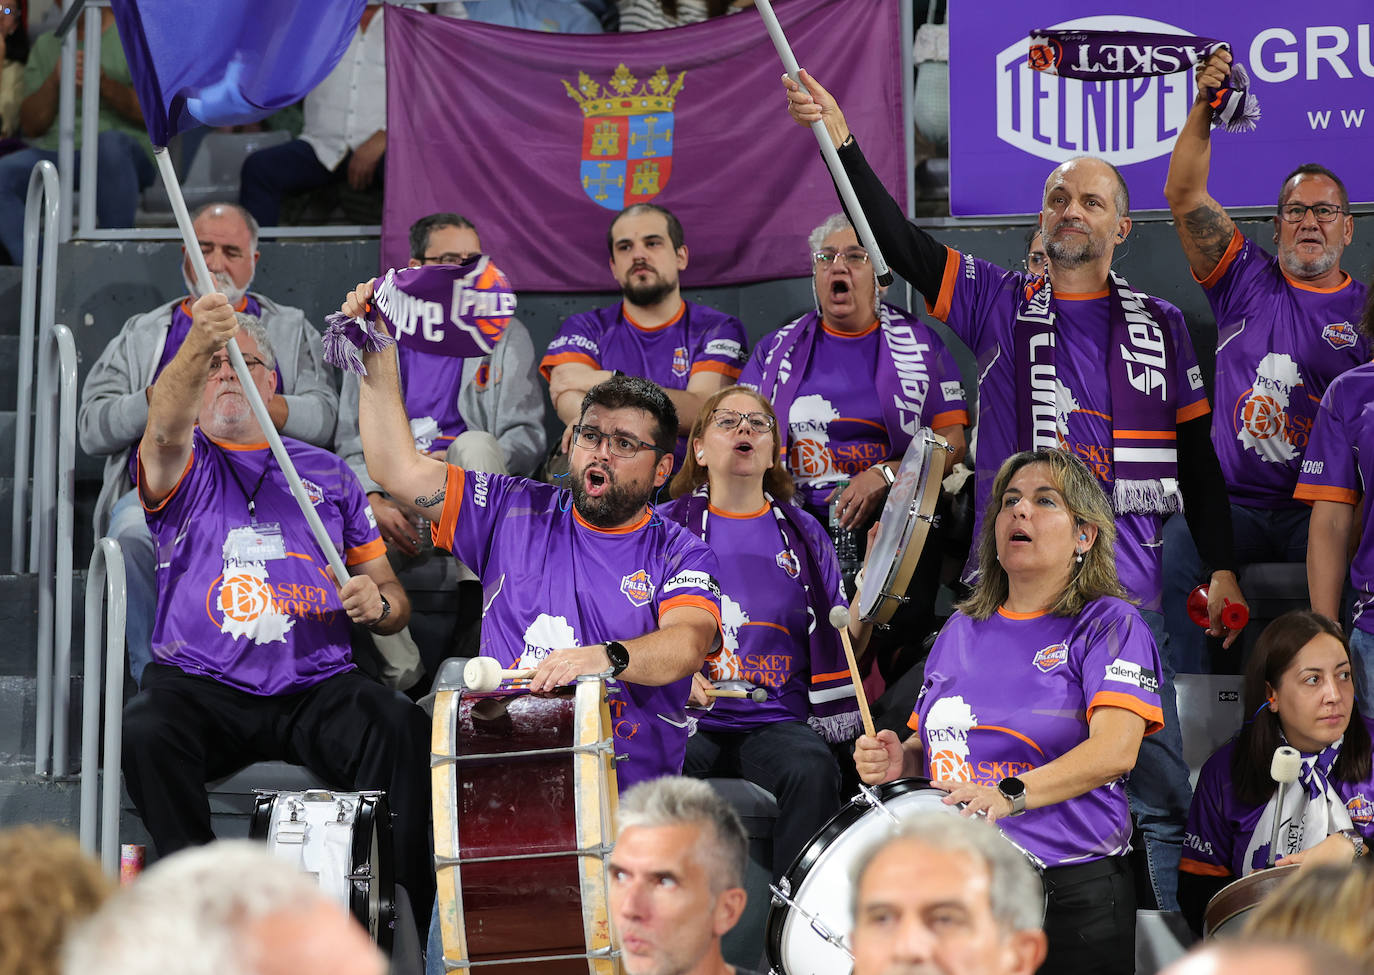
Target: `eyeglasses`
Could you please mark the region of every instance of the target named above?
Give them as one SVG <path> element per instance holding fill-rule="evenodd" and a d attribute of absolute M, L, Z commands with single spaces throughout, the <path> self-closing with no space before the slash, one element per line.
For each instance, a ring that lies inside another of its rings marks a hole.
<path fill-rule="evenodd" d="M 643 450 L 653 450 L 658 456 L 667 453 L 663 449 L 628 436 L 604 433 L 596 428 L 577 424 L 573 429 L 573 440 L 575 444 L 589 451 L 597 451 L 604 438 L 612 455 L 623 458 L 633 458 Z"/>
<path fill-rule="evenodd" d="M 1338 215 L 1349 212 L 1340 206 L 1324 203 L 1309 205 L 1290 203 L 1279 208 L 1278 212 L 1280 217 L 1284 222 L 1292 224 L 1300 223 L 1305 217 L 1307 211 L 1311 210 L 1318 222 L 1327 223 L 1333 222 Z"/>
<path fill-rule="evenodd" d="M 220 372 L 226 363 L 230 362 L 229 357 L 222 355 L 215 355 L 209 360 L 208 375 L 212 377 Z M 266 362 L 258 357 L 244 354 L 243 358 L 246 366 L 250 369 L 257 367 L 267 368 Z"/>
<path fill-rule="evenodd" d="M 841 260 L 852 270 L 859 270 L 869 263 L 869 256 L 866 251 L 856 249 L 842 252 L 833 249 L 828 248 L 813 252 L 813 259 L 817 269 L 833 265 L 836 261 Z"/>
<path fill-rule="evenodd" d="M 476 262 L 482 257 L 481 253 L 473 253 L 463 254 L 448 252 L 432 256 L 426 255 L 421 258 L 423 265 L 432 265 L 439 264 L 465 266 Z"/>
<path fill-rule="evenodd" d="M 1027 270 L 1033 273 L 1038 273 L 1046 267 L 1048 263 L 1048 259 L 1047 254 L 1040 252 L 1030 252 L 1026 258 L 1025 263 Z"/>
<path fill-rule="evenodd" d="M 741 413 L 735 410 L 723 409 L 717 409 L 712 412 L 713 421 L 718 428 L 725 430 L 734 430 L 740 425 L 741 421 L 747 421 L 751 430 L 756 433 L 762 433 L 770 431 L 774 428 L 776 422 L 773 416 L 762 412 Z"/>

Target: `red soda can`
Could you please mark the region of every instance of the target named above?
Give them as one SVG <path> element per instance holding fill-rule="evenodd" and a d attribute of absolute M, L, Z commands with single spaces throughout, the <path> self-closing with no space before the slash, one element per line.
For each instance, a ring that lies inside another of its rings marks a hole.
<path fill-rule="evenodd" d="M 132 883 L 144 869 L 146 851 L 145 846 L 138 844 L 122 844 L 120 848 L 120 885 L 127 885 Z"/>
<path fill-rule="evenodd" d="M 1210 626 L 1208 607 L 1209 588 L 1204 584 L 1193 589 L 1187 598 L 1187 612 L 1194 623 L 1205 629 Z M 1239 630 L 1248 623 L 1249 616 L 1247 606 L 1225 600 L 1221 616 L 1223 624 L 1230 630 Z"/>

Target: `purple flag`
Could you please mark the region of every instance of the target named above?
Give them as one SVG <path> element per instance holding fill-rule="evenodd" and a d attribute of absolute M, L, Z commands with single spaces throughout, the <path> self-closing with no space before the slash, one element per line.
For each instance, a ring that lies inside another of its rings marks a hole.
<path fill-rule="evenodd" d="M 152 145 L 165 146 L 173 135 L 202 124 L 213 126 L 251 123 L 295 102 L 317 86 L 339 61 L 356 31 L 366 0 L 265 0 L 188 4 L 186 0 L 111 0 L 117 26 Z"/>
<path fill-rule="evenodd" d="M 690 255 L 686 284 L 721 285 L 810 273 L 805 236 L 840 205 L 813 136 L 790 121 L 780 80 L 783 70 L 756 10 L 680 28 L 629 35 L 553 35 L 435 17 L 393 7 L 387 12 L 388 142 L 381 266 L 406 262 L 408 225 L 431 212 L 458 211 L 477 223 L 485 251 L 496 255 L 518 289 L 541 291 L 610 290 L 606 233 L 614 213 L 630 203 L 651 201 L 672 210 L 684 224 Z M 905 184 L 902 137 L 899 5 L 886 0 L 788 0 L 776 10 L 799 60 L 838 97 L 876 172 L 903 201 Z"/>

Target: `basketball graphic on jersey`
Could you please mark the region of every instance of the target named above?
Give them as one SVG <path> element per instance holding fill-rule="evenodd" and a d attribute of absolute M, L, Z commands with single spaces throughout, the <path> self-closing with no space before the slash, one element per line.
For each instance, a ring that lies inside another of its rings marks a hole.
<path fill-rule="evenodd" d="M 416 450 L 421 453 L 428 453 L 435 439 L 442 433 L 437 423 L 432 417 L 425 416 L 411 419 L 410 427 Z"/>
<path fill-rule="evenodd" d="M 1268 463 L 1286 463 L 1297 458 L 1299 451 L 1294 444 L 1288 414 L 1294 389 L 1304 384 L 1297 366 L 1288 354 L 1270 352 L 1260 360 L 1251 389 L 1242 395 L 1236 410 L 1237 439 L 1242 443 L 1244 450 L 1252 451 Z"/>
<path fill-rule="evenodd" d="M 961 696 L 956 695 L 936 700 L 923 722 L 932 780 L 973 781 L 973 772 L 968 760 L 968 734 L 977 724 L 977 718 Z"/>
<path fill-rule="evenodd" d="M 743 679 L 742 668 L 738 657 L 740 628 L 749 622 L 749 618 L 741 606 L 722 591 L 721 598 L 721 614 L 723 641 L 720 649 L 706 658 L 706 671 L 708 679 L 715 681 Z"/>
<path fill-rule="evenodd" d="M 536 666 L 555 649 L 574 647 L 578 645 L 574 630 L 564 617 L 540 614 L 524 631 L 525 646 L 517 665 L 521 668 L 530 668 Z"/>
<path fill-rule="evenodd" d="M 215 604 L 222 615 L 220 631 L 233 637 L 247 637 L 259 645 L 274 642 L 285 642 L 285 635 L 294 625 L 295 619 L 277 610 L 273 601 L 274 593 L 268 581 L 268 574 L 265 564 L 252 562 L 241 564 L 227 558 Z"/>
<path fill-rule="evenodd" d="M 832 480 L 839 476 L 830 449 L 829 424 L 841 417 L 827 398 L 821 395 L 811 394 L 795 399 L 789 415 L 789 428 L 792 442 L 789 452 L 789 463 L 794 477 L 809 481 Z"/>

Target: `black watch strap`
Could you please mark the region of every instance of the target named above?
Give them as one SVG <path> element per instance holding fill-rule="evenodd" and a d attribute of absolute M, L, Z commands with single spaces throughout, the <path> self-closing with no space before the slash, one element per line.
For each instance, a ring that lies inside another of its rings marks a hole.
<path fill-rule="evenodd" d="M 630 656 L 626 646 L 616 641 L 609 641 L 604 644 L 605 651 L 611 666 L 611 677 L 617 677 L 629 666 Z"/>
<path fill-rule="evenodd" d="M 388 618 L 391 612 L 391 605 L 384 594 L 378 594 L 382 605 L 382 609 L 380 614 L 377 619 L 366 625 L 370 629 L 375 628 Z"/>

